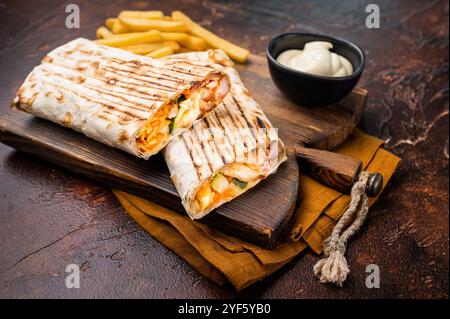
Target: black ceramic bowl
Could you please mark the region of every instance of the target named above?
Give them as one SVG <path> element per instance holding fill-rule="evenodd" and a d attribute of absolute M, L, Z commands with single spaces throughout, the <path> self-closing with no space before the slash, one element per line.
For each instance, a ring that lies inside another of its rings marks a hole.
<path fill-rule="evenodd" d="M 302 106 L 322 106 L 336 103 L 350 93 L 357 83 L 365 67 L 365 56 L 362 50 L 354 44 L 345 40 L 329 36 L 316 34 L 295 32 L 291 32 L 278 35 L 270 41 L 266 52 L 271 76 L 277 87 L 293 102 Z M 353 66 L 353 74 L 343 77 L 327 77 L 310 74 L 298 71 L 284 66 L 276 61 L 279 54 L 289 49 L 303 49 L 305 44 L 312 41 L 327 41 L 333 44 L 332 51 L 348 59 Z"/>

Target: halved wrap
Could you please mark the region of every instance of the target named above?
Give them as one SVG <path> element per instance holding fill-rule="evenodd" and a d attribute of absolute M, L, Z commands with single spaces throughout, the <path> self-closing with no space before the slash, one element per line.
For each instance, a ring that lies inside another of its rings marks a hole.
<path fill-rule="evenodd" d="M 209 61 L 222 64 L 230 79 L 231 86 L 230 91 L 219 105 L 208 115 L 194 124 L 192 128 L 184 132 L 172 140 L 163 151 L 164 156 L 174 183 L 181 197 L 183 205 L 191 218 L 196 219 L 201 218 L 222 204 L 231 200 L 253 187 L 272 173 L 276 171 L 279 165 L 286 160 L 284 143 L 279 139 L 277 130 L 273 127 L 261 108 L 249 95 L 232 63 L 223 51 L 217 50 L 174 55 L 166 59 L 173 61 L 179 58 L 186 58 L 192 61 Z"/>
<path fill-rule="evenodd" d="M 158 60 L 140 56 L 118 49 L 96 44 L 88 40 L 80 38 L 57 48 L 44 57 L 41 64 L 30 73 L 19 90 L 13 104 L 20 109 L 51 121 L 74 129 L 98 141 L 123 150 L 140 157 L 147 158 L 161 150 L 174 136 L 191 127 L 194 122 L 215 108 L 229 90 L 229 80 L 221 66 L 207 61 L 169 60 Z"/>

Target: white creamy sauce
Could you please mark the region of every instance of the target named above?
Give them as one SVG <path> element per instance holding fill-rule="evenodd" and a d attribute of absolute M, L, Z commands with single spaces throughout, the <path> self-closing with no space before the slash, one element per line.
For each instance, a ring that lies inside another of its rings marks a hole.
<path fill-rule="evenodd" d="M 353 68 L 351 63 L 344 57 L 335 53 L 330 51 L 333 47 L 331 43 L 323 41 L 315 41 L 306 43 L 303 50 L 292 49 L 282 52 L 277 58 L 277 62 L 283 65 L 302 72 L 323 76 L 334 77 L 340 77 L 350 75 L 353 73 Z"/>

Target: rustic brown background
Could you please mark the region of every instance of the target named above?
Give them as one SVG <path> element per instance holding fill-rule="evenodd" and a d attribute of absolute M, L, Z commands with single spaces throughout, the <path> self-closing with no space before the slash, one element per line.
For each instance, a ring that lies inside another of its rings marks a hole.
<path fill-rule="evenodd" d="M 5 112 L 17 88 L 31 69 L 48 50 L 78 36 L 93 38 L 96 27 L 107 17 L 116 15 L 122 9 L 163 9 L 168 13 L 174 9 L 183 10 L 204 26 L 262 55 L 270 38 L 279 33 L 292 30 L 327 33 L 353 41 L 364 48 L 368 59 L 367 68 L 359 85 L 369 89 L 368 107 L 361 126 L 368 132 L 387 140 L 387 149 L 403 158 L 402 162 L 388 189 L 371 211 L 370 216 L 361 233 L 355 237 L 348 249 L 349 261 L 352 272 L 344 288 L 340 289 L 319 284 L 310 270 L 318 257 L 311 253 L 303 254 L 277 273 L 238 294 L 229 287 L 218 287 L 201 276 L 177 256 L 165 248 L 143 231 L 125 214 L 108 189 L 77 175 L 0 145 L 0 297 L 68 297 L 223 298 L 246 297 L 281 298 L 315 298 L 448 297 L 449 248 L 448 235 L 448 108 L 448 29 L 449 1 L 375 1 L 381 8 L 381 28 L 368 30 L 364 25 L 366 4 L 374 1 L 240 1 L 159 1 L 154 3 L 143 1 L 36 1 L 12 0 L 0 2 L 0 115 Z M 67 30 L 64 24 L 66 3 L 79 2 L 81 9 L 81 29 Z M 71 263 L 82 265 L 81 289 L 68 290 L 64 285 L 66 265 Z M 379 264 L 381 272 L 381 289 L 365 288 L 365 266 L 371 263 Z"/>

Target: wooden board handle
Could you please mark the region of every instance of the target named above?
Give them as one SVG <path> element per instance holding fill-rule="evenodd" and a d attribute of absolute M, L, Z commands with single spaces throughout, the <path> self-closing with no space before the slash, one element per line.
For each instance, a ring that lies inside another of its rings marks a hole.
<path fill-rule="evenodd" d="M 294 151 L 297 157 L 306 164 L 305 166 L 312 177 L 322 183 L 344 193 L 350 193 L 352 186 L 357 179 L 362 168 L 362 163 L 361 161 L 350 156 L 335 153 L 327 151 L 319 150 L 296 145 Z M 380 192 L 382 187 L 383 181 L 382 175 L 378 173 L 373 173 L 369 178 L 367 189 L 367 194 L 370 196 L 377 196 Z"/>

